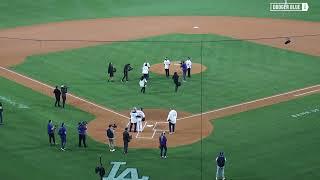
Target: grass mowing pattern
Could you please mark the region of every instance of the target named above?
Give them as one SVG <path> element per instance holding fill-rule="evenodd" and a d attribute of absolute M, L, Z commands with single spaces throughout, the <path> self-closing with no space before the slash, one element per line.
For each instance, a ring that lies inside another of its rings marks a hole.
<path fill-rule="evenodd" d="M 83 0 L 70 0 L 66 1 L 62 0 L 44 0 L 40 1 L 24 0 L 2 0 L 0 6 L 0 28 L 5 28 L 26 25 L 45 23 L 57 21 L 61 21 L 77 19 L 81 19 L 126 16 L 191 16 L 244 16 L 259 17 L 295 19 L 313 21 L 319 21 L 320 17 L 319 13 L 320 3 L 318 0 L 308 0 L 310 8 L 308 12 L 269 12 L 269 3 L 274 2 L 283 2 L 285 1 L 273 0 L 246 0 L 245 2 L 236 0 L 200 0 L 196 1 L 174 0 L 152 1 L 146 0 L 129 1 L 93 0 L 89 1 Z"/>
<path fill-rule="evenodd" d="M 77 139 L 75 125 L 79 119 L 88 120 L 94 118 L 83 112 L 68 106 L 66 110 L 52 108 L 52 99 L 39 94 L 0 77 L 0 82 L 3 88 L 0 89 L 0 95 L 9 98 L 13 101 L 27 105 L 31 108 L 23 110 L 4 102 L 5 114 L 5 125 L 0 127 L 0 136 L 3 144 L 0 148 L 1 167 L 0 172 L 2 179 L 45 179 L 49 180 L 60 179 L 75 179 L 84 180 L 98 178 L 94 173 L 98 155 L 102 154 L 107 172 L 111 168 L 107 163 L 111 161 L 126 161 L 129 167 L 137 167 L 140 175 L 144 175 L 156 180 L 169 179 L 175 180 L 182 179 L 200 179 L 200 172 L 205 180 L 213 179 L 215 172 L 215 165 L 214 160 L 217 153 L 221 150 L 225 151 L 227 157 L 226 172 L 227 178 L 253 180 L 260 179 L 264 180 L 273 179 L 297 180 L 302 178 L 311 179 L 318 179 L 320 176 L 318 163 L 319 159 L 316 154 L 319 147 L 319 112 L 298 118 L 291 117 L 291 115 L 316 108 L 320 108 L 319 103 L 320 95 L 314 95 L 291 101 L 239 114 L 214 121 L 215 132 L 203 141 L 203 154 L 200 153 L 200 143 L 178 148 L 169 148 L 168 160 L 161 160 L 158 156 L 158 150 L 142 150 L 130 149 L 128 157 L 124 157 L 119 148 L 114 154 L 107 151 L 105 145 L 97 143 L 89 139 L 89 148 L 85 150 L 76 147 Z M 68 151 L 60 152 L 56 147 L 48 147 L 46 129 L 46 123 L 49 118 L 57 122 L 66 121 L 69 132 L 68 141 Z M 200 169 L 200 158 L 203 158 L 203 169 Z"/>
<path fill-rule="evenodd" d="M 134 106 L 141 106 L 147 108 L 169 108 L 173 106 L 177 109 L 192 112 L 200 112 L 201 102 L 200 85 L 203 84 L 203 111 L 240 103 L 293 90 L 320 83 L 318 78 L 320 74 L 319 68 L 320 64 L 319 58 L 247 42 L 238 41 L 217 43 L 205 42 L 203 46 L 203 64 L 209 68 L 203 74 L 203 82 L 199 74 L 194 76 L 181 86 L 178 93 L 174 93 L 173 81 L 161 75 L 151 74 L 151 79 L 144 95 L 139 92 L 138 79 L 140 77 L 142 64 L 147 59 L 151 64 L 162 63 L 164 57 L 168 56 L 175 60 L 179 60 L 188 56 L 192 57 L 194 62 L 200 63 L 200 42 L 185 43 L 171 42 L 166 43 L 158 42 L 139 42 L 117 43 L 62 52 L 53 53 L 48 55 L 33 56 L 27 59 L 24 63 L 13 68 L 17 71 L 39 80 L 53 85 L 60 84 L 66 84 L 70 86 L 70 91 L 78 95 L 116 110 L 126 110 Z M 176 34 L 145 39 L 151 41 L 161 40 L 182 41 L 217 40 L 225 37 L 210 35 L 189 35 Z M 116 65 L 115 83 L 106 83 L 106 73 L 108 60 L 112 61 Z M 120 82 L 123 65 L 127 63 L 131 63 L 135 69 L 129 73 L 130 82 L 124 84 Z"/>

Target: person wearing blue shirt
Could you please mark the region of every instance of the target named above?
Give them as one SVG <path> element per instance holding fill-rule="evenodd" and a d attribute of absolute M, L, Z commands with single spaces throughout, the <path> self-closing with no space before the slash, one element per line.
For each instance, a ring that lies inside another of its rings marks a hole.
<path fill-rule="evenodd" d="M 183 74 L 183 80 L 185 83 L 186 79 L 186 74 L 188 69 L 186 63 L 183 61 L 182 60 L 181 67 Z"/>
<path fill-rule="evenodd" d="M 49 120 L 47 127 L 47 130 L 49 138 L 49 142 L 51 146 L 56 144 L 55 141 L 55 137 L 54 130 L 55 132 L 55 127 L 52 122 L 52 120 Z"/>
<path fill-rule="evenodd" d="M 78 129 L 79 137 L 79 147 L 82 147 L 82 142 L 85 148 L 87 147 L 86 142 L 86 134 L 87 126 L 85 122 L 81 122 L 83 123 L 79 123 Z"/>
<path fill-rule="evenodd" d="M 159 144 L 160 152 L 160 157 L 163 158 L 167 158 L 167 139 L 165 135 L 165 132 L 163 132 L 159 138 L 159 142 L 160 146 Z"/>
<path fill-rule="evenodd" d="M 67 135 L 67 131 L 65 127 L 64 128 L 64 123 L 62 123 L 60 129 L 59 128 L 59 133 L 58 133 L 60 137 L 61 141 L 61 150 L 64 151 L 65 151 L 66 139 Z"/>

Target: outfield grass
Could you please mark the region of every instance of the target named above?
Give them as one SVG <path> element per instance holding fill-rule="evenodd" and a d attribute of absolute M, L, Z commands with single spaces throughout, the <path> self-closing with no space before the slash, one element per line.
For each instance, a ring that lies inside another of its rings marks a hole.
<path fill-rule="evenodd" d="M 183 43 L 179 42 L 139 42 L 117 43 L 43 55 L 29 57 L 24 63 L 13 68 L 16 71 L 52 85 L 61 84 L 66 84 L 70 86 L 70 92 L 111 108 L 121 111 L 126 110 L 134 106 L 141 106 L 147 108 L 169 108 L 173 106 L 177 109 L 192 112 L 205 111 L 277 94 L 304 87 L 319 84 L 320 66 L 319 57 L 314 57 L 275 48 L 242 41 L 214 43 L 210 42 L 204 42 L 202 50 L 202 63 L 201 59 L 201 48 L 200 43 L 196 42 Z M 141 66 L 146 58 L 151 64 L 160 63 L 165 56 L 178 60 L 187 56 L 193 57 L 193 62 L 201 63 L 209 68 L 202 74 L 195 75 L 181 86 L 178 93 L 174 93 L 173 81 L 161 75 L 151 74 L 151 79 L 145 95 L 139 93 L 138 79 L 141 73 Z M 144 39 L 150 41 L 162 40 L 179 41 L 218 40 L 225 37 L 210 35 L 188 35 L 176 34 Z M 112 60 L 118 70 L 115 76 L 115 82 L 108 84 L 106 74 L 108 60 Z M 124 84 L 120 82 L 122 75 L 122 66 L 127 63 L 131 63 L 135 69 L 129 74 L 130 82 Z"/>
<path fill-rule="evenodd" d="M 107 162 L 114 161 L 125 161 L 129 165 L 124 168 L 131 167 L 138 168 L 139 174 L 144 175 L 156 180 L 200 179 L 201 177 L 206 180 L 213 179 L 215 172 L 215 165 L 214 161 L 216 154 L 220 151 L 225 151 L 227 157 L 226 174 L 230 179 L 251 180 L 259 179 L 263 180 L 276 179 L 294 180 L 303 179 L 320 179 L 317 152 L 319 148 L 319 111 L 295 119 L 291 115 L 320 108 L 319 103 L 320 95 L 315 95 L 276 105 L 251 111 L 220 119 L 214 121 L 215 130 L 213 134 L 202 141 L 189 146 L 169 149 L 168 160 L 160 160 L 158 156 L 158 150 L 144 150 L 130 149 L 128 156 L 124 157 L 119 149 L 114 153 L 107 152 L 105 145 L 97 143 L 89 139 L 89 149 L 80 149 L 76 147 L 77 139 L 75 125 L 78 120 L 90 120 L 94 117 L 71 107 L 64 110 L 52 107 L 52 99 L 0 77 L 0 82 L 3 88 L 0 89 L 0 95 L 15 102 L 15 105 L 4 102 L 5 114 L 5 125 L 0 127 L 0 134 L 2 145 L 0 149 L 1 168 L 0 169 L 1 179 L 32 179 L 36 180 L 45 179 L 49 180 L 60 179 L 74 179 L 85 180 L 98 178 L 94 173 L 98 155 L 102 154 L 104 163 L 108 174 L 110 167 Z M 62 152 L 55 147 L 48 146 L 46 131 L 47 119 L 52 119 L 56 122 L 66 121 L 68 131 L 68 151 Z M 19 109 L 17 104 L 27 105 L 30 109 Z"/>
<path fill-rule="evenodd" d="M 269 12 L 269 3 L 274 2 L 285 2 L 282 0 L 248 0 L 244 1 L 234 0 L 201 0 L 195 1 L 187 0 L 170 0 L 154 1 L 146 0 L 126 1 L 122 0 L 118 1 L 104 0 L 93 0 L 89 1 L 85 0 L 70 0 L 66 1 L 62 0 L 43 0 L 39 1 L 25 0 L 2 0 L 0 6 L 0 28 L 5 28 L 18 26 L 69 20 L 78 19 L 99 18 L 125 16 L 181 16 L 185 15 L 206 16 L 244 16 L 259 17 L 295 19 L 313 21 L 319 21 L 320 17 L 319 13 L 320 3 L 318 0 L 310 0 L 306 1 L 298 0 L 292 2 L 308 2 L 310 7 L 309 12 Z"/>

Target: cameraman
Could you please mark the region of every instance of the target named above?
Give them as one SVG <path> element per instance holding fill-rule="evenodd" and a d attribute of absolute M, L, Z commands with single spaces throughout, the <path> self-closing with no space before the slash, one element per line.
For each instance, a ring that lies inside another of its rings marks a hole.
<path fill-rule="evenodd" d="M 117 128 L 115 127 L 117 126 L 113 125 L 110 124 L 108 129 L 107 130 L 106 134 L 109 141 L 109 146 L 110 152 L 114 152 L 115 151 L 114 144 L 115 135 L 114 134 L 114 128 Z"/>
<path fill-rule="evenodd" d="M 66 98 L 67 90 L 67 86 L 63 85 L 61 87 L 61 91 L 62 103 L 63 109 L 65 106 Z"/>
<path fill-rule="evenodd" d="M 83 143 L 85 148 L 87 147 L 86 142 L 86 134 L 87 128 L 87 124 L 84 120 L 84 122 L 80 122 L 78 125 L 79 141 L 79 147 L 82 147 L 82 141 Z"/>

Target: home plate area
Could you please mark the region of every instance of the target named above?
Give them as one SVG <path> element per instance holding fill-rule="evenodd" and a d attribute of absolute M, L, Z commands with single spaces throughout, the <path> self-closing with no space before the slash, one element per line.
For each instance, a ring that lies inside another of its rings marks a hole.
<path fill-rule="evenodd" d="M 168 122 L 161 122 L 155 121 L 157 122 L 148 121 L 150 122 L 146 121 L 143 124 L 143 131 L 136 134 L 136 138 L 147 139 L 153 139 L 154 137 L 155 136 L 159 135 L 164 131 L 168 131 Z"/>

